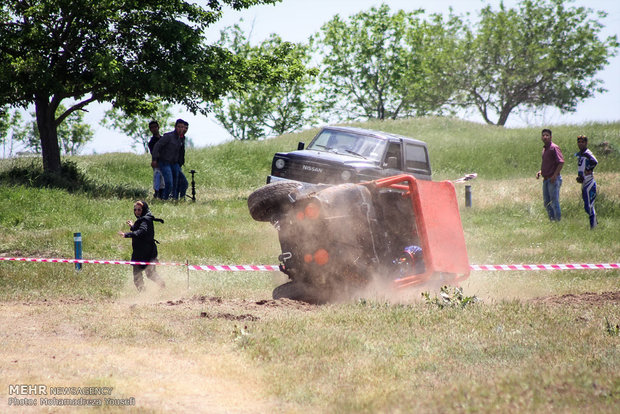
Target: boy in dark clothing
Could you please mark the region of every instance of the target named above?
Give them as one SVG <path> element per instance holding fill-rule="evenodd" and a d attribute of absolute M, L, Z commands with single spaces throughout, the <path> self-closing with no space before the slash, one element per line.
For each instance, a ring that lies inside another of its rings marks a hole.
<path fill-rule="evenodd" d="M 153 153 L 152 152 L 156 143 L 158 142 L 161 137 L 161 135 L 159 131 L 160 127 L 157 121 L 154 120 L 149 122 L 149 129 L 152 134 L 152 136 L 148 143 L 149 152 Z"/>
<path fill-rule="evenodd" d="M 134 205 L 134 214 L 137 218 L 134 224 L 130 219 L 126 223 L 130 228 L 130 232 L 125 233 L 119 230 L 118 234 L 125 238 L 132 238 L 132 252 L 131 261 L 144 262 L 157 262 L 158 251 L 154 237 L 154 228 L 153 221 L 159 221 L 163 223 L 163 220 L 155 218 L 151 213 L 146 202 L 138 200 Z M 133 269 L 134 283 L 139 292 L 144 290 L 144 283 L 142 273 L 145 269 L 147 277 L 156 283 L 162 288 L 165 288 L 165 283 L 157 273 L 155 269 L 155 265 L 133 265 Z"/>
<path fill-rule="evenodd" d="M 153 178 L 154 198 L 163 198 L 164 188 L 164 180 L 161 171 L 158 167 L 153 167 Z M 152 154 L 154 148 L 157 143 L 161 137 L 159 130 L 160 127 L 157 121 L 153 120 L 154 121 L 149 122 L 149 130 L 152 132 L 152 136 L 148 143 L 149 152 Z"/>

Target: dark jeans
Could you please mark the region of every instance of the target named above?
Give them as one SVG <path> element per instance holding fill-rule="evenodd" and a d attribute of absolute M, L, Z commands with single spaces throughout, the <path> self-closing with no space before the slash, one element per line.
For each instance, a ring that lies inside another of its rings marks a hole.
<path fill-rule="evenodd" d="M 172 163 L 160 162 L 159 167 L 163 176 L 165 185 L 164 192 L 162 199 L 168 199 L 171 194 L 174 199 L 178 199 L 178 192 L 177 187 L 178 179 L 180 171 L 180 166 L 176 163 Z"/>
<path fill-rule="evenodd" d="M 177 197 L 174 198 L 176 198 L 185 199 L 187 191 L 189 185 L 186 177 L 180 168 L 179 169 L 179 175 L 177 185 Z"/>
<path fill-rule="evenodd" d="M 543 192 L 543 198 L 544 204 L 548 214 L 549 219 L 552 221 L 561 221 L 561 210 L 559 200 L 560 190 L 562 182 L 562 178 L 559 174 L 554 183 L 549 179 L 545 179 L 542 186 Z"/>

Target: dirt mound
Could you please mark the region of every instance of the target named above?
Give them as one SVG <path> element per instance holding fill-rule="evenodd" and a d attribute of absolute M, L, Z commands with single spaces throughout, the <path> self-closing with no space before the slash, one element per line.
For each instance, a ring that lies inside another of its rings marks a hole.
<path fill-rule="evenodd" d="M 616 291 L 614 292 L 606 292 L 598 293 L 588 292 L 580 294 L 566 294 L 558 296 L 549 296 L 532 299 L 532 303 L 541 303 L 555 305 L 595 305 L 616 304 L 620 304 L 620 291 Z"/>

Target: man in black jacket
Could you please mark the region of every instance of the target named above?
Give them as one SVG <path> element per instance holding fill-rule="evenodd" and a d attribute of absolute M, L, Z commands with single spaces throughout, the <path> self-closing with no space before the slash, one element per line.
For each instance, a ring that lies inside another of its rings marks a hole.
<path fill-rule="evenodd" d="M 119 230 L 118 234 L 125 238 L 132 238 L 132 252 L 131 261 L 142 262 L 158 262 L 157 258 L 158 254 L 156 243 L 154 236 L 154 228 L 153 221 L 159 221 L 163 223 L 163 220 L 155 218 L 149 210 L 148 204 L 144 201 L 139 200 L 134 205 L 134 214 L 137 218 L 134 224 L 130 219 L 126 223 L 130 228 L 130 232 L 125 233 Z M 165 283 L 157 273 L 155 269 L 155 265 L 133 265 L 133 269 L 134 283 L 139 292 L 144 290 L 144 283 L 142 273 L 145 269 L 147 277 L 156 283 L 162 288 L 165 288 Z"/>
<path fill-rule="evenodd" d="M 179 157 L 178 161 L 179 167 L 179 173 L 176 190 L 178 194 L 178 199 L 185 200 L 186 194 L 188 187 L 188 183 L 187 179 L 182 170 L 182 168 L 185 162 L 185 148 L 186 134 L 188 130 L 188 125 L 189 125 L 187 121 L 183 121 L 184 129 L 183 127 L 182 135 L 179 136 L 181 140 L 181 146 L 179 152 Z"/>
<path fill-rule="evenodd" d="M 165 184 L 164 193 L 162 199 L 168 199 L 171 194 L 173 198 L 178 199 L 178 179 L 180 170 L 179 161 L 179 153 L 183 144 L 182 139 L 185 129 L 185 121 L 179 118 L 175 124 L 175 130 L 167 133 L 155 144 L 152 153 L 152 160 L 151 167 L 160 169 L 164 179 Z"/>

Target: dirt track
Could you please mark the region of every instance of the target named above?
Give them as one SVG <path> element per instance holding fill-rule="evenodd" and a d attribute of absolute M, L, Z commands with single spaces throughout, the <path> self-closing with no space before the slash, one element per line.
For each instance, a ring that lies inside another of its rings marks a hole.
<path fill-rule="evenodd" d="M 265 399 L 260 375 L 241 355 L 231 339 L 229 324 L 222 328 L 218 321 L 234 321 L 241 325 L 285 312 L 304 312 L 313 310 L 315 306 L 287 300 L 224 300 L 212 297 L 195 297 L 144 304 L 128 303 L 124 301 L 98 302 L 79 299 L 45 300 L 33 302 L 0 303 L 0 412 L 8 412 L 16 407 L 8 407 L 8 398 L 25 396 L 8 395 L 9 384 L 43 384 L 50 387 L 112 386 L 114 398 L 135 398 L 137 408 L 149 411 L 229 413 L 277 412 L 280 405 Z M 195 339 L 195 333 L 188 328 L 192 321 L 207 330 L 208 338 Z M 19 411 L 40 412 L 42 407 L 19 407 Z M 168 331 L 181 333 L 178 340 L 171 336 L 164 338 Z M 59 407 L 47 407 L 43 411 L 57 412 Z M 215 333 L 208 332 L 210 328 L 227 330 Z"/>
<path fill-rule="evenodd" d="M 314 312 L 320 307 L 290 300 L 262 300 L 258 301 L 201 296 L 136 304 L 123 301 L 96 302 L 83 299 L 0 303 L 0 412 L 11 412 L 14 407 L 7 407 L 9 384 L 45 384 L 49 386 L 112 386 L 114 398 L 134 397 L 138 410 L 176 412 L 243 413 L 288 411 L 282 403 L 269 399 L 261 374 L 236 346 L 230 335 L 231 321 L 235 326 L 279 317 L 283 314 Z M 620 305 L 620 291 L 615 292 L 571 294 L 530 299 L 530 303 L 554 306 L 594 306 L 612 303 Z M 204 336 L 196 338 L 196 326 L 205 329 Z M 20 407 L 18 412 L 43 410 Z M 47 407 L 44 411 L 57 412 L 59 407 Z M 167 332 L 179 332 L 179 339 Z M 112 411 L 125 409 L 107 408 Z"/>

